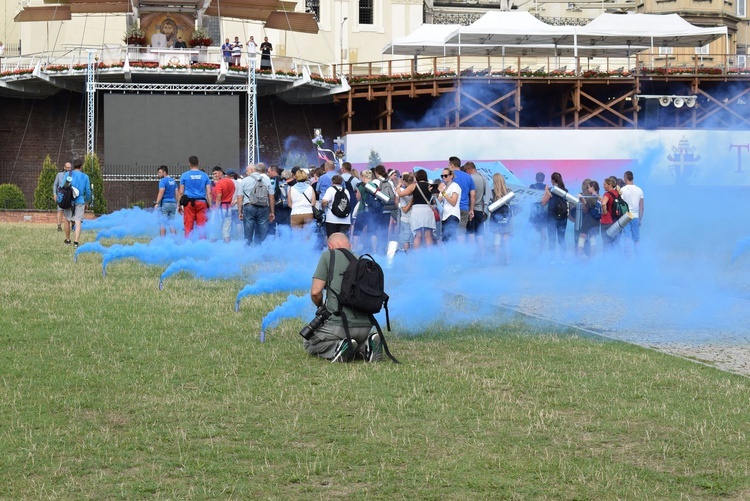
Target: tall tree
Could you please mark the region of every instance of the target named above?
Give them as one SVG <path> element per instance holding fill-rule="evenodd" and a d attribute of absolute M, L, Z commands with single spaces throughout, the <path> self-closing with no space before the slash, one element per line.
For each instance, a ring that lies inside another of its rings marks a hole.
<path fill-rule="evenodd" d="M 38 183 L 34 193 L 33 208 L 39 210 L 52 210 L 56 209 L 56 202 L 54 197 L 57 195 L 53 193 L 53 185 L 58 171 L 57 167 L 51 160 L 48 154 L 44 161 L 42 169 L 38 179 Z"/>

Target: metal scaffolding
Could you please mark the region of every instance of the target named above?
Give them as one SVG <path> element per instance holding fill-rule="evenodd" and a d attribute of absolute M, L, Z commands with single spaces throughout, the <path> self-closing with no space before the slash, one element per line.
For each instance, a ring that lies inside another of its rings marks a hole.
<path fill-rule="evenodd" d="M 97 90 L 108 91 L 133 92 L 192 93 L 246 93 L 247 97 L 246 120 L 248 153 L 247 157 L 248 163 L 254 163 L 258 157 L 259 151 L 259 145 L 257 131 L 257 90 L 254 71 L 249 71 L 249 83 L 245 85 L 201 84 L 147 83 L 138 83 L 96 82 L 95 77 L 93 52 L 89 52 L 89 60 L 87 72 L 87 153 L 94 153 L 95 123 L 95 95 Z"/>
<path fill-rule="evenodd" d="M 87 109 L 87 137 L 86 150 L 87 154 L 93 154 L 95 150 L 95 94 L 96 90 L 95 69 L 94 63 L 95 59 L 93 50 L 88 50 L 88 57 L 86 77 Z"/>

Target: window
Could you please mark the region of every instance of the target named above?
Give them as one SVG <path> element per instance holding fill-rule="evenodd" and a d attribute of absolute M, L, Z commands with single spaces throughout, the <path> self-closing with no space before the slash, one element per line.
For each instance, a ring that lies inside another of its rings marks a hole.
<path fill-rule="evenodd" d="M 747 14 L 746 13 L 746 4 L 747 0 L 737 0 L 737 16 L 743 18 L 745 18 Z"/>
<path fill-rule="evenodd" d="M 696 47 L 695 50 L 695 54 L 700 55 L 708 55 L 709 53 L 709 45 L 707 44 L 705 45 L 700 47 Z"/>
<path fill-rule="evenodd" d="M 370 25 L 374 24 L 374 0 L 359 0 L 359 25 Z"/>
<path fill-rule="evenodd" d="M 320 0 L 305 0 L 305 7 L 307 13 L 313 13 L 317 21 L 320 21 Z"/>
<path fill-rule="evenodd" d="M 659 47 L 659 52 L 657 52 L 661 55 L 669 55 L 673 54 L 673 47 Z"/>

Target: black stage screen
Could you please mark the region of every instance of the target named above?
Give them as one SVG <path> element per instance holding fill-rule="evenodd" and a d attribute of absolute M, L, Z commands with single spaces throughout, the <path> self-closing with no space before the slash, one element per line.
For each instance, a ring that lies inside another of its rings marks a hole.
<path fill-rule="evenodd" d="M 117 94 L 109 93 L 104 95 L 104 157 L 107 170 L 115 170 L 124 173 L 129 169 L 140 170 L 135 166 L 156 166 L 164 164 L 170 167 L 187 166 L 189 156 L 196 155 L 207 170 L 216 165 L 237 170 L 239 166 L 240 138 L 239 95 L 142 94 Z M 171 173 L 183 170 L 175 168 Z"/>

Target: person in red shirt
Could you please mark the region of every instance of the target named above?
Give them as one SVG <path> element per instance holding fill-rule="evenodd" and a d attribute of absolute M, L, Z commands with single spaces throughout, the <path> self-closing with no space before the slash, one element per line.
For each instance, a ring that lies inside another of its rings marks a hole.
<path fill-rule="evenodd" d="M 215 204 L 213 208 L 220 211 L 221 219 L 222 236 L 225 242 L 230 242 L 231 238 L 231 229 L 232 221 L 231 208 L 235 195 L 235 185 L 232 179 L 226 176 L 222 168 L 218 166 L 213 168 L 213 174 L 215 182 L 213 190 L 213 197 Z"/>

